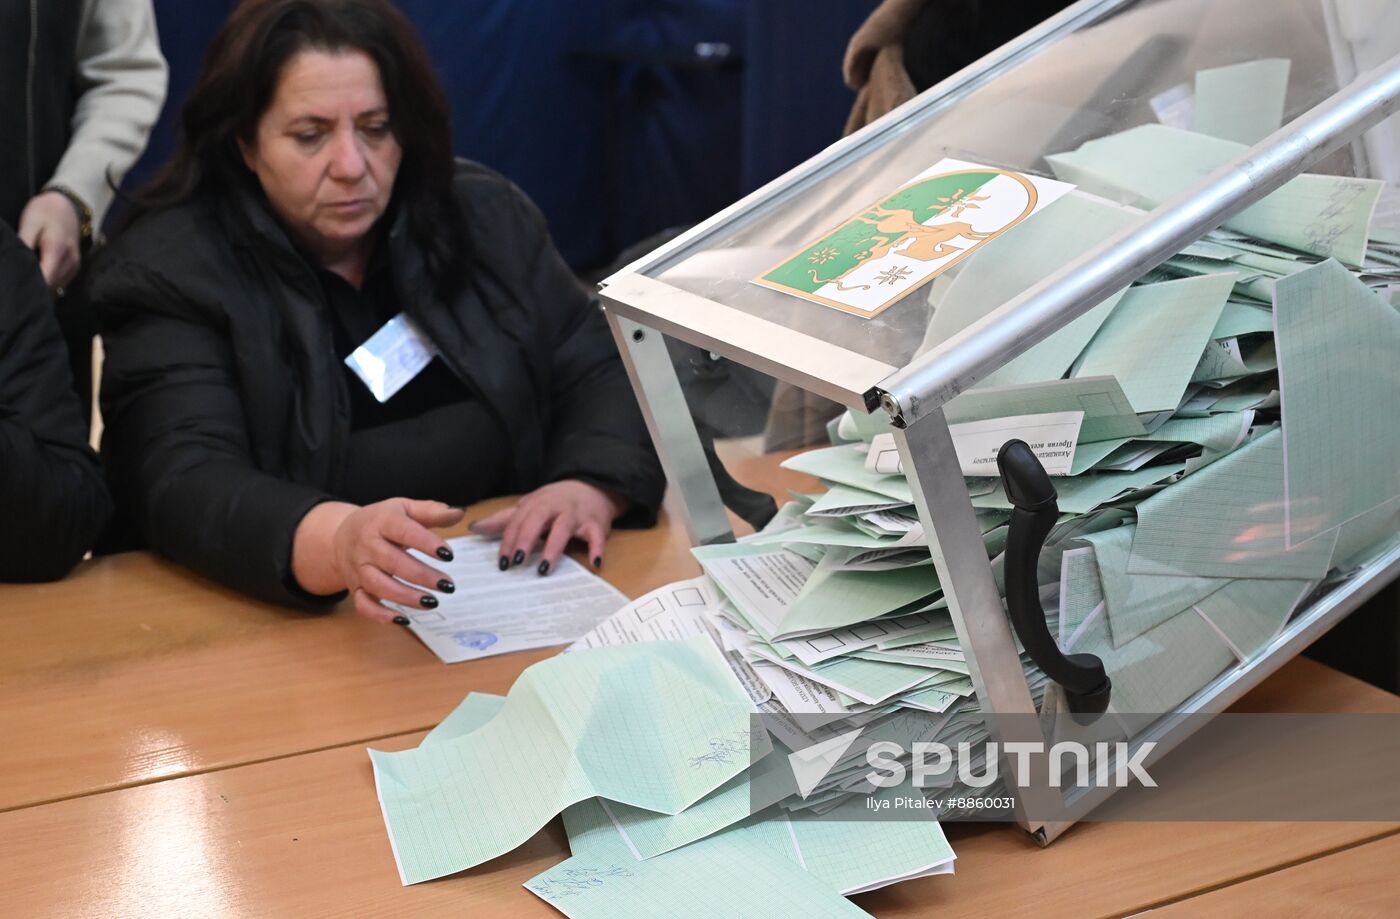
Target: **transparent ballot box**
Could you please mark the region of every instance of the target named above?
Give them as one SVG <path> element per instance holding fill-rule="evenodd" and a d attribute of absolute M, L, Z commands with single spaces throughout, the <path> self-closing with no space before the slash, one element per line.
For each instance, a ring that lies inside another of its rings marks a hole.
<path fill-rule="evenodd" d="M 795 710 L 815 692 L 817 711 L 873 720 L 903 709 L 945 716 L 938 730 L 1030 744 L 1089 731 L 1110 770 L 1126 758 L 1151 765 L 1337 622 L 1400 571 L 1400 310 L 1400 139 L 1389 119 L 1400 99 L 1400 4 L 1325 0 L 1084 0 L 604 281 L 603 300 L 700 562 L 725 597 L 733 649 L 773 684 L 773 704 Z M 1013 816 L 1043 844 L 1108 799 L 1114 787 L 1068 787 L 1006 756 L 1000 774 L 1018 779 Z M 763 461 L 806 477 L 781 507 L 745 487 Z"/>

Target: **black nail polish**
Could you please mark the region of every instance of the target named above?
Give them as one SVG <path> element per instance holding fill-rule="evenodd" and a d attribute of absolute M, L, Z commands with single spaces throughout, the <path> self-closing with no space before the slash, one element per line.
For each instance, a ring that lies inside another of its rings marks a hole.
<path fill-rule="evenodd" d="M 526 556 L 525 552 L 522 550 L 517 550 L 511 561 L 511 565 L 519 565 L 525 560 Z"/>
<path fill-rule="evenodd" d="M 432 609 L 438 607 L 438 600 L 430 595 L 421 595 L 419 602 L 421 606 L 427 609 Z"/>
<path fill-rule="evenodd" d="M 550 564 L 548 560 L 540 562 L 537 571 L 540 576 L 544 576 L 548 574 L 550 570 Z"/>
<path fill-rule="evenodd" d="M 392 621 L 395 625 L 405 626 L 410 624 L 410 620 L 404 616 L 400 615 L 394 617 Z"/>
<path fill-rule="evenodd" d="M 500 556 L 498 563 L 499 569 L 503 572 L 507 570 L 510 566 L 510 562 L 508 558 L 504 556 Z"/>
<path fill-rule="evenodd" d="M 602 564 L 602 560 L 601 556 L 595 556 L 592 561 L 593 565 L 596 569 L 600 569 Z"/>
<path fill-rule="evenodd" d="M 436 550 L 437 557 L 442 560 L 448 562 L 452 562 L 454 559 L 454 555 L 450 548 L 442 547 Z"/>
<path fill-rule="evenodd" d="M 437 583 L 437 589 L 441 592 L 450 594 L 455 592 L 455 585 L 451 580 L 445 579 L 440 579 Z"/>

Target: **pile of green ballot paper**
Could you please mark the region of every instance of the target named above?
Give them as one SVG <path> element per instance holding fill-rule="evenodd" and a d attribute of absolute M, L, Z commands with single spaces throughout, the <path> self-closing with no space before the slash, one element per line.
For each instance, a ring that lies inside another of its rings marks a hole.
<path fill-rule="evenodd" d="M 972 745 L 988 737 L 965 657 L 889 428 L 878 418 L 848 412 L 830 424 L 831 445 L 796 455 L 784 465 L 822 480 L 823 492 L 795 496 L 759 534 L 693 550 L 704 574 L 639 597 L 559 656 L 526 669 L 506 698 L 472 694 L 415 750 L 370 753 L 391 847 L 405 885 L 455 873 L 509 852 L 562 813 L 572 855 L 525 886 L 570 917 L 865 915 L 844 897 L 914 877 L 951 872 L 954 857 L 938 822 L 977 809 L 966 802 L 1004 792 L 962 781 L 984 764 L 961 763 L 930 789 L 882 788 L 870 781 L 866 752 L 879 740 Z M 1024 353 L 945 406 L 955 443 L 1058 424 L 1053 474 L 1061 515 L 1039 560 L 1048 624 L 1064 650 L 1099 655 L 1113 680 L 1112 714 L 1170 712 L 1221 673 L 1264 652 L 1303 602 L 1400 537 L 1400 428 L 1390 417 L 1400 398 L 1400 317 L 1390 293 L 1400 282 L 1400 230 L 1373 221 L 1381 182 L 1320 174 L 1300 176 Z M 927 289 L 931 320 L 924 347 L 936 346 L 1124 227 L 1279 125 L 1221 120 L 1231 93 L 1277 93 L 1280 114 L 1288 66 L 1268 60 L 1223 69 L 1198 82 L 1196 130 L 1146 124 L 1045 158 L 1051 172 L 1077 189 L 985 245 Z M 999 586 L 1011 503 L 973 450 L 959 460 Z M 918 820 L 858 819 L 873 799 L 914 793 L 963 802 Z M 1020 663 L 1037 706 L 1060 706 L 1044 675 L 1023 655 Z M 802 761 L 822 765 L 803 782 Z"/>
<path fill-rule="evenodd" d="M 689 915 L 703 904 L 726 915 L 749 915 L 757 902 L 776 902 L 810 916 L 866 915 L 842 897 L 907 878 L 950 871 L 954 855 L 933 815 L 917 820 L 875 823 L 836 813 L 824 819 L 765 806 L 752 814 L 753 800 L 799 794 L 789 770 L 781 769 L 784 748 L 749 721 L 755 707 L 710 633 L 700 624 L 701 633 L 689 638 L 615 642 L 613 637 L 526 669 L 506 698 L 472 693 L 415 749 L 394 753 L 371 751 L 375 780 L 396 862 L 405 885 L 447 875 L 489 860 L 522 844 L 556 814 L 563 813 L 572 857 L 529 881 L 527 888 L 574 917 Z M 676 610 L 645 609 L 645 597 L 599 628 L 603 631 L 664 619 L 679 626 Z"/>

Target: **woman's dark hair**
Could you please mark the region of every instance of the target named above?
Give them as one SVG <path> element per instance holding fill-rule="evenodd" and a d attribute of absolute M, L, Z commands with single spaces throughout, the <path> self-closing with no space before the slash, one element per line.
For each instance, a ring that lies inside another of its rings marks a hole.
<path fill-rule="evenodd" d="M 449 292 L 459 281 L 466 237 L 451 194 L 454 168 L 448 101 L 412 24 L 386 0 L 244 0 L 237 5 L 206 52 L 201 73 L 181 111 L 175 153 L 137 197 L 137 213 L 179 204 L 207 186 L 236 187 L 253 179 L 240 155 L 238 141 L 254 142 L 260 118 L 271 103 L 286 64 L 301 50 L 361 51 L 376 62 L 388 105 L 391 128 L 403 151 L 393 193 L 396 206 L 405 209 L 410 234 L 426 256 L 428 270 L 440 292 Z"/>

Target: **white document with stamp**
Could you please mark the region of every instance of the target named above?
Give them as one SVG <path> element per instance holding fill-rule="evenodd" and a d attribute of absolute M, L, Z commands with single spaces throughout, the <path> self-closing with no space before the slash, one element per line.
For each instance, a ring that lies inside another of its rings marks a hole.
<path fill-rule="evenodd" d="M 578 639 L 629 602 L 627 597 L 568 556 L 562 557 L 548 576 L 539 576 L 534 565 L 520 565 L 503 572 L 498 567 L 498 542 L 475 537 L 448 540 L 456 559 L 451 564 L 419 555 L 420 559 L 451 577 L 457 587 L 454 594 L 436 594 L 440 605 L 432 611 L 390 604 L 410 619 L 409 629 L 445 663 L 455 663 L 516 651 L 566 644 Z"/>

